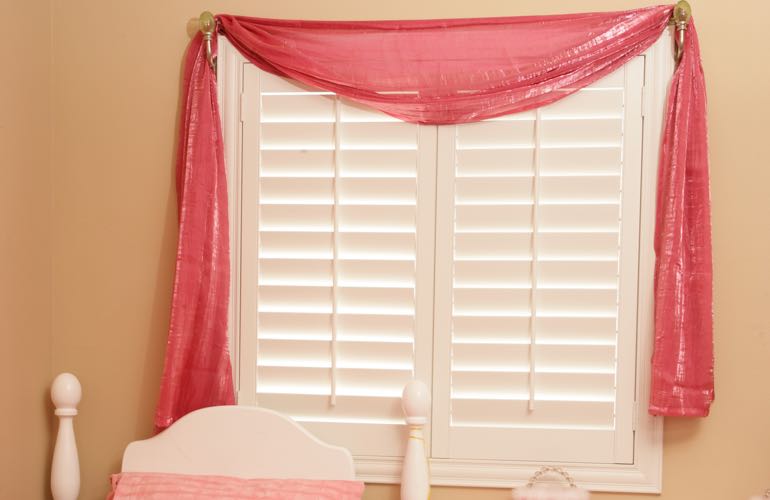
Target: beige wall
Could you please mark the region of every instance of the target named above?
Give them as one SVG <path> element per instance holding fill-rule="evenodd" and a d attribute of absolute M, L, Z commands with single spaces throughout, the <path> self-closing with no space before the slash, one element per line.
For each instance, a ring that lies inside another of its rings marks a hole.
<path fill-rule="evenodd" d="M 82 458 L 84 499 L 100 498 L 107 490 L 107 474 L 118 470 L 121 452 L 127 442 L 150 434 L 165 342 L 175 240 L 175 200 L 172 188 L 174 144 L 181 58 L 189 37 L 184 25 L 204 9 L 269 17 L 332 18 L 420 18 L 510 15 L 632 8 L 649 0 L 526 0 L 420 1 L 287 0 L 272 2 L 195 0 L 135 1 L 53 0 L 53 248 L 53 371 L 72 370 L 81 378 L 85 395 L 77 427 Z M 770 254 L 770 218 L 768 198 L 770 167 L 767 160 L 769 99 L 770 69 L 762 60 L 770 50 L 767 34 L 770 6 L 763 0 L 748 0 L 740 10 L 716 1 L 694 0 L 709 85 L 715 256 L 717 399 L 712 416 L 704 420 L 671 420 L 666 423 L 664 500 L 740 500 L 770 484 L 770 320 L 764 313 L 770 299 L 767 258 Z M 507 491 L 435 488 L 433 499 L 468 498 L 507 499 Z M 369 487 L 368 499 L 398 498 L 394 487 Z M 44 199 L 37 203 L 18 201 L 13 208 L 43 211 Z M 28 191 L 37 177 L 28 171 L 21 182 Z M 629 495 L 595 495 L 601 500 L 636 498 Z M 26 254 L 24 262 L 43 260 Z M 35 322 L 45 324 L 45 312 Z M 46 239 L 44 233 L 29 240 Z"/>
<path fill-rule="evenodd" d="M 47 397 L 51 358 L 51 264 L 50 222 L 51 186 L 50 145 L 50 6 L 45 2 L 1 2 L 3 28 L 2 43 L 3 60 L 0 64 L 0 499 L 41 498 L 46 488 L 47 460 L 50 439 Z"/>

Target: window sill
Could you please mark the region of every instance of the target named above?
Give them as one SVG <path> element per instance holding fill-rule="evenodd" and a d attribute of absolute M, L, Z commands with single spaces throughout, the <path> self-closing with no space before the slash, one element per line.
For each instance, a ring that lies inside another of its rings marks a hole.
<path fill-rule="evenodd" d="M 637 493 L 654 494 L 662 492 L 662 434 L 663 422 L 662 418 L 647 417 L 644 424 L 649 425 L 646 434 L 648 438 L 646 443 L 637 443 L 635 464 L 570 464 L 550 463 L 546 464 L 566 469 L 580 486 L 594 492 Z M 543 464 L 495 461 L 436 459 L 430 459 L 431 486 L 510 488 L 524 485 Z M 377 457 L 355 457 L 357 478 L 366 482 L 388 484 L 400 484 L 402 460 Z"/>

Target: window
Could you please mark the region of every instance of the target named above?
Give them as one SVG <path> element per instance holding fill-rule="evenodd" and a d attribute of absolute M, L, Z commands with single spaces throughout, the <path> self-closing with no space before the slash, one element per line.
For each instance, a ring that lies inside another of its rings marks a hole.
<path fill-rule="evenodd" d="M 596 490 L 654 492 L 660 489 L 661 423 L 645 413 L 651 334 L 652 233 L 656 154 L 667 77 L 670 73 L 669 38 L 665 38 L 612 75 L 552 105 L 479 123 L 440 127 L 405 123 L 318 89 L 312 89 L 256 69 L 225 42 L 220 49 L 220 88 L 231 197 L 234 278 L 231 324 L 239 404 L 258 404 L 289 414 L 322 439 L 347 447 L 356 457 L 360 478 L 380 482 L 398 482 L 398 464 L 404 448 L 404 428 L 399 396 L 405 383 L 415 377 L 433 388 L 433 411 L 427 434 L 433 484 L 507 486 L 531 473 L 535 464 L 557 463 L 569 468 L 582 483 Z"/>

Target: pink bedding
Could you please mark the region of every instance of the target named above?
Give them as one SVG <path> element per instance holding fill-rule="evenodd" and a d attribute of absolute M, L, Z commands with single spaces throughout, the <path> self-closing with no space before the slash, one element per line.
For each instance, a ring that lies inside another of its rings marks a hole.
<path fill-rule="evenodd" d="M 158 473 L 123 473 L 111 475 L 112 489 L 106 500 L 211 500 L 215 499 L 228 500 L 262 499 L 285 500 L 360 500 L 364 489 L 364 483 L 355 481 L 284 479 L 246 479 L 222 476 L 190 475 Z"/>

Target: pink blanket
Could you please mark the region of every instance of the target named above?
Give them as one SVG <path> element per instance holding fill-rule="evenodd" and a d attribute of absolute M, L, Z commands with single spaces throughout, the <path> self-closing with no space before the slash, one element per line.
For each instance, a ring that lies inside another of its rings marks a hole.
<path fill-rule="evenodd" d="M 258 499 L 293 500 L 359 500 L 364 490 L 364 483 L 355 481 L 286 479 L 246 479 L 222 476 L 192 475 L 157 473 L 123 473 L 111 475 L 112 491 L 107 495 L 107 500 L 232 500 Z"/>

